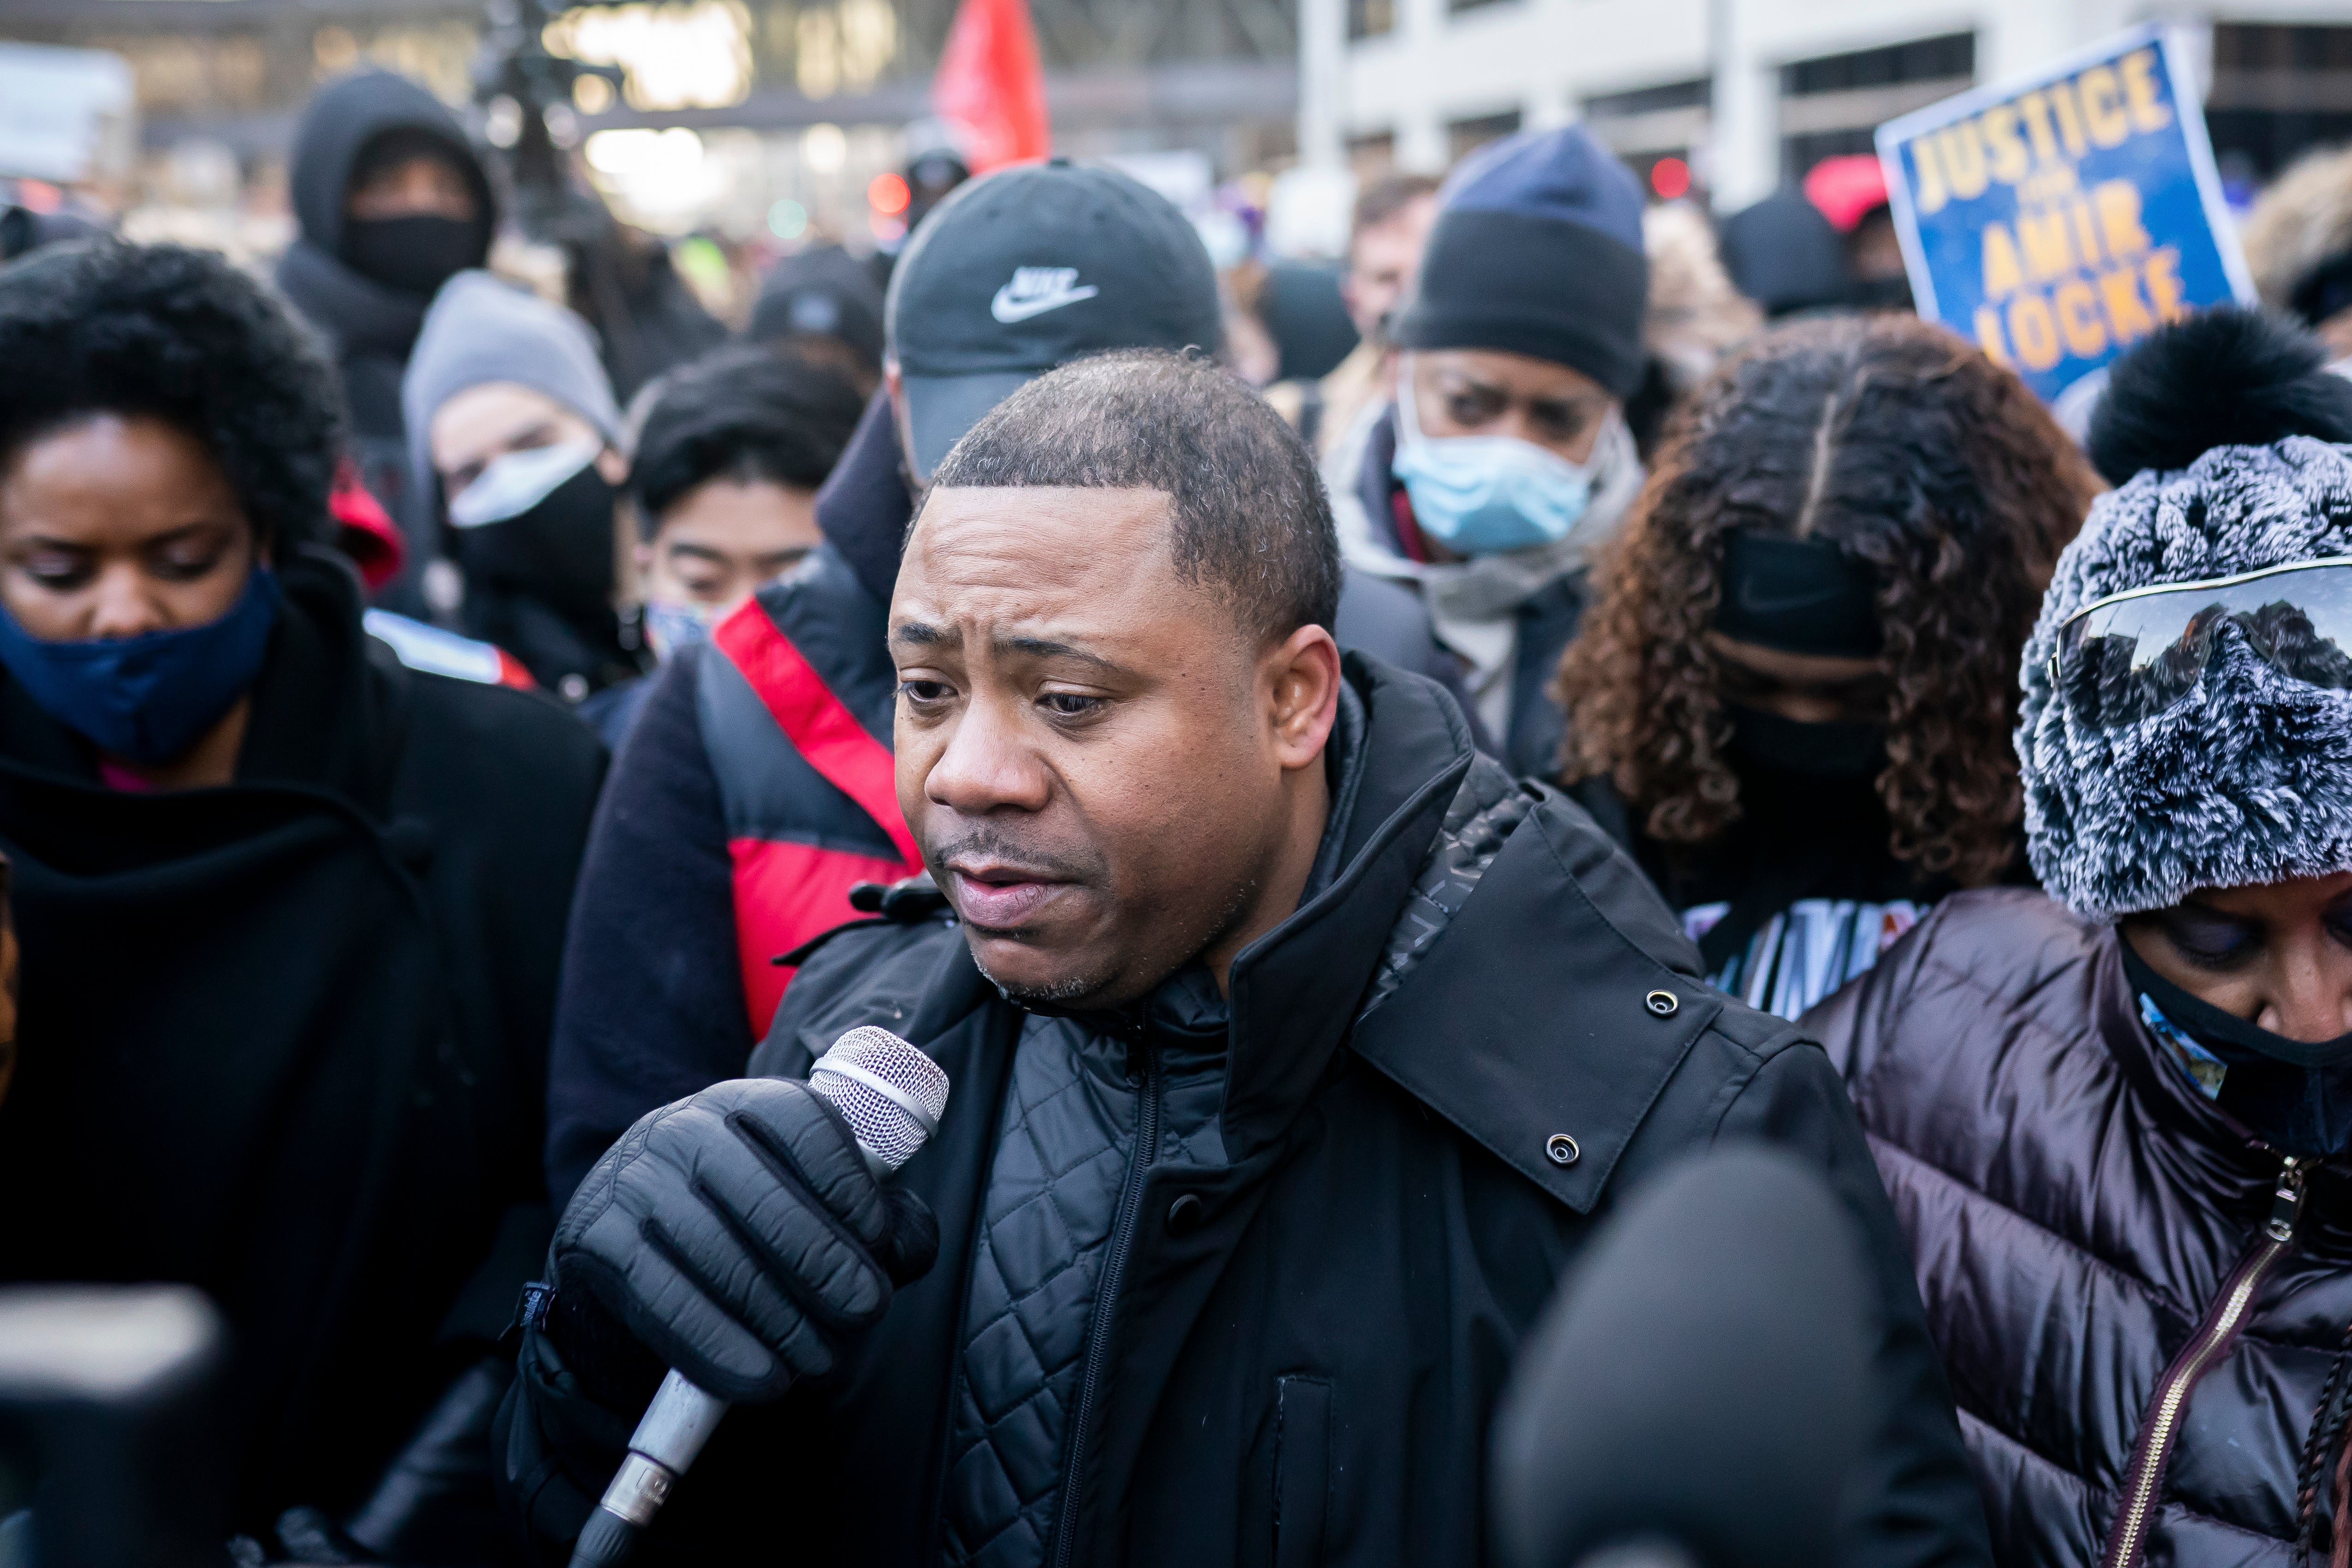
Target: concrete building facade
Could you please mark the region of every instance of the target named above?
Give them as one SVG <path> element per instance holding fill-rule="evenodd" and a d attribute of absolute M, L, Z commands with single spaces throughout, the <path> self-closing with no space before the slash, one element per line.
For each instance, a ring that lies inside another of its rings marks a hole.
<path fill-rule="evenodd" d="M 1875 124 L 1970 86 L 2017 73 L 2135 23 L 2158 17 L 2188 26 L 2207 79 L 2209 117 L 2226 168 L 2256 179 L 2315 141 L 2352 138 L 2352 30 L 2341 0 L 2224 0 L 2199 10 L 2158 8 L 2142 0 L 1301 0 L 1300 155 L 1309 164 L 1437 171 L 1485 139 L 1580 119 L 1645 175 L 1663 159 L 1679 159 L 1719 209 L 1745 205 L 1833 152 L 1867 151 Z M 1683 171 L 1671 169 L 1656 184 L 1670 195 Z"/>

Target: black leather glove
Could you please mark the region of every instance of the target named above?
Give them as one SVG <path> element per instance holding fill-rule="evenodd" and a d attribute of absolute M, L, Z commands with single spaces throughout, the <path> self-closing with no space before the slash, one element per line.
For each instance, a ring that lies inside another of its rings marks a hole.
<path fill-rule="evenodd" d="M 797 1379 L 821 1377 L 832 1370 L 845 1337 L 878 1321 L 889 1302 L 894 1274 L 902 1283 L 927 1270 L 937 1249 L 936 1221 L 913 1195 L 875 1181 L 844 1118 L 802 1082 L 753 1078 L 720 1083 L 642 1117 L 595 1165 L 570 1203 L 556 1231 L 550 1256 L 559 1294 L 585 1291 L 656 1356 L 709 1392 L 737 1404 L 776 1399 Z"/>

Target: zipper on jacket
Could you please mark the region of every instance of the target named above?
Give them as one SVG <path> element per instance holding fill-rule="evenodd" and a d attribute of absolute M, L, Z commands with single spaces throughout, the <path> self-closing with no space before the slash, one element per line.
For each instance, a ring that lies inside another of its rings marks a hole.
<path fill-rule="evenodd" d="M 1114 1306 L 1137 1226 L 1144 1177 L 1156 1158 L 1160 1114 L 1159 1073 L 1147 1030 L 1139 1027 L 1136 1036 L 1141 1079 L 1136 1144 L 1129 1163 L 1118 1212 L 1093 1309 L 1080 1384 L 1073 1404 L 1052 1554 L 1053 1568 L 1069 1568 L 1075 1550 L 1075 1531 L 1087 1427 L 1108 1354 Z"/>
<path fill-rule="evenodd" d="M 2138 1568 L 2144 1555 L 2146 1525 L 2183 1410 L 2193 1387 L 2236 1338 L 2256 1289 L 2278 1258 L 2293 1247 L 2306 1176 L 2297 1157 L 2286 1156 L 2279 1175 L 2271 1212 L 2256 1245 L 2232 1270 L 2185 1347 L 2163 1375 L 2144 1419 L 2126 1469 L 2121 1502 L 2103 1555 L 2103 1568 Z"/>

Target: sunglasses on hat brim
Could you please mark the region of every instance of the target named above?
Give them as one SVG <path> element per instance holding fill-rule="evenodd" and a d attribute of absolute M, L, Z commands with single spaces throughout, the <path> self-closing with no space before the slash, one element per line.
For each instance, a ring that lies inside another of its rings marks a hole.
<path fill-rule="evenodd" d="M 2289 679 L 2323 690 L 2352 690 L 2352 555 L 2292 563 L 2233 576 L 2134 589 L 2096 600 L 2063 622 L 2048 664 L 2052 685 L 2081 723 L 2105 729 L 2126 727 L 2171 706 L 2196 687 L 2211 658 L 2222 626 L 2235 626 L 2252 653 Z"/>

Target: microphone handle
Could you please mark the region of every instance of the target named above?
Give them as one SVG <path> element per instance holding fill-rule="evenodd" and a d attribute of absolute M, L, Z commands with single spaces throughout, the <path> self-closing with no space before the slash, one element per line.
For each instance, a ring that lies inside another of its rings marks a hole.
<path fill-rule="evenodd" d="M 630 1438 L 629 1451 L 580 1534 L 569 1568 L 617 1568 L 633 1552 L 638 1535 L 652 1521 L 677 1480 L 694 1460 L 728 1410 L 729 1405 L 672 1370 L 667 1374 Z"/>
<path fill-rule="evenodd" d="M 632 1435 L 628 1453 L 582 1530 L 567 1568 L 619 1568 L 633 1552 L 639 1534 L 650 1524 L 676 1482 L 698 1454 L 730 1406 L 674 1370 L 668 1372 Z M 861 1142 L 858 1149 L 877 1181 L 887 1181 L 896 1168 Z"/>

